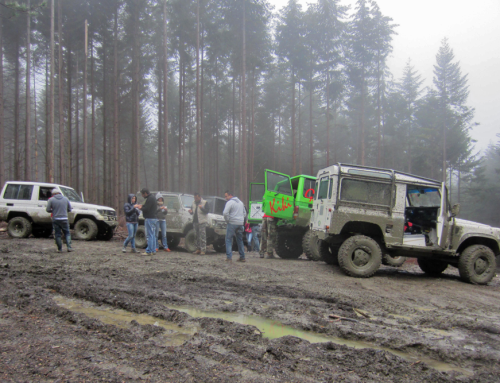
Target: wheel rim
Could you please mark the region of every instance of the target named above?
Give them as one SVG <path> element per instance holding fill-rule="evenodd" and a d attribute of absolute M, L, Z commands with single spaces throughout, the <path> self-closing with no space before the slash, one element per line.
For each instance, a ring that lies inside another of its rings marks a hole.
<path fill-rule="evenodd" d="M 24 225 L 20 223 L 16 223 L 14 227 L 14 231 L 19 234 L 23 233 Z"/>
<path fill-rule="evenodd" d="M 371 256 L 371 254 L 361 248 L 357 248 L 359 249 L 354 250 L 352 257 L 353 264 L 358 267 L 362 267 L 367 265 L 369 263 Z"/>
<path fill-rule="evenodd" d="M 88 227 L 86 225 L 82 225 L 80 228 L 80 233 L 84 235 L 87 235 L 89 231 Z"/>
<path fill-rule="evenodd" d="M 484 273 L 488 268 L 489 263 L 488 263 L 487 259 L 483 258 L 484 257 L 480 257 L 475 261 L 474 265 L 474 269 L 476 274 L 480 275 Z"/>

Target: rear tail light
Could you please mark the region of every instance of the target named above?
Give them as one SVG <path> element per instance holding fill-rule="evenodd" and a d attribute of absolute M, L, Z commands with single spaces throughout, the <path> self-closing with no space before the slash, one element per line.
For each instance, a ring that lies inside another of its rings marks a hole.
<path fill-rule="evenodd" d="M 294 207 L 293 218 L 296 219 L 297 219 L 299 210 L 299 207 L 297 206 Z"/>

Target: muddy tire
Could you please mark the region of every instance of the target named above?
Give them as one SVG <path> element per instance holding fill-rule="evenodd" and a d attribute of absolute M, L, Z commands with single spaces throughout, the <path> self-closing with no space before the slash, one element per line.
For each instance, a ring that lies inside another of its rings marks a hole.
<path fill-rule="evenodd" d="M 195 252 L 197 249 L 196 237 L 196 233 L 194 229 L 190 229 L 192 230 L 189 230 L 185 238 L 185 249 L 189 252 Z"/>
<path fill-rule="evenodd" d="M 320 261 L 321 257 L 319 253 L 318 242 L 317 237 L 313 236 L 311 230 L 308 230 L 304 235 L 302 241 L 302 247 L 305 254 L 307 258 L 313 261 Z"/>
<path fill-rule="evenodd" d="M 98 233 L 98 227 L 96 223 L 92 220 L 87 218 L 84 218 L 77 221 L 74 226 L 74 231 L 76 239 L 88 241 L 95 239 Z"/>
<path fill-rule="evenodd" d="M 36 238 L 48 238 L 52 233 L 53 229 L 50 227 L 34 227 L 32 231 L 33 236 Z"/>
<path fill-rule="evenodd" d="M 345 274 L 353 277 L 364 278 L 371 277 L 380 267 L 382 260 L 382 252 L 380 247 L 376 241 L 366 236 L 360 235 L 354 235 L 343 242 L 338 251 L 338 259 L 339 265 Z"/>
<path fill-rule="evenodd" d="M 147 246 L 147 239 L 146 235 L 145 226 L 141 225 L 142 226 L 138 226 L 136 233 L 135 240 L 136 248 L 141 248 L 145 249 Z"/>
<path fill-rule="evenodd" d="M 489 247 L 482 245 L 472 245 L 465 249 L 460 256 L 458 267 L 461 279 L 466 282 L 479 285 L 488 284 L 495 275 L 497 265 L 495 255 Z"/>
<path fill-rule="evenodd" d="M 8 221 L 7 231 L 10 237 L 15 238 L 27 238 L 32 232 L 32 225 L 30 221 L 26 218 L 22 217 L 15 217 Z"/>
<path fill-rule="evenodd" d="M 181 239 L 179 235 L 168 234 L 167 232 L 167 240 L 168 248 L 171 250 L 175 249 L 179 244 Z"/>
<path fill-rule="evenodd" d="M 427 274 L 431 276 L 435 276 L 436 277 L 440 275 L 447 269 L 448 265 L 448 263 L 443 261 L 438 260 L 434 260 L 423 258 L 419 258 L 418 257 L 417 262 L 422 271 Z"/>
<path fill-rule="evenodd" d="M 330 265 L 333 265 L 338 266 L 339 264 L 338 258 L 339 246 L 334 246 L 325 241 L 321 240 L 319 240 L 317 245 L 321 260 Z"/>
<path fill-rule="evenodd" d="M 392 256 L 388 254 L 384 254 L 382 260 L 382 264 L 387 266 L 398 267 L 402 266 L 406 261 L 407 258 L 402 256 Z"/>
<path fill-rule="evenodd" d="M 101 227 L 103 228 L 99 228 L 98 233 L 96 237 L 97 240 L 104 241 L 108 241 L 112 239 L 114 235 L 114 229 L 110 227 L 105 227 L 107 228 Z"/>
<path fill-rule="evenodd" d="M 283 259 L 298 259 L 303 252 L 302 243 L 302 238 L 299 236 L 286 233 L 278 233 L 277 238 L 277 243 L 275 249 L 278 256 Z"/>

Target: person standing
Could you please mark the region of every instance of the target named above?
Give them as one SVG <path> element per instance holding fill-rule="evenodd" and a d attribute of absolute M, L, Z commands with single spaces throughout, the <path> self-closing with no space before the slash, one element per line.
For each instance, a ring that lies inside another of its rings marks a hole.
<path fill-rule="evenodd" d="M 46 212 L 51 213 L 52 219 L 52 224 L 54 231 L 55 242 L 57 246 L 57 252 L 62 252 L 62 244 L 61 237 L 63 231 L 66 239 L 67 251 L 72 252 L 73 250 L 71 246 L 71 237 L 68 219 L 68 214 L 72 209 L 70 202 L 66 197 L 64 197 L 58 189 L 54 188 L 52 191 L 52 197 L 48 201 L 46 208 Z"/>
<path fill-rule="evenodd" d="M 275 258 L 273 252 L 276 241 L 277 230 L 276 229 L 276 223 L 273 217 L 264 214 L 262 221 L 261 234 L 260 258 L 264 258 L 267 251 L 267 258 Z"/>
<path fill-rule="evenodd" d="M 128 234 L 128 236 L 125 240 L 123 244 L 122 252 L 125 253 L 127 245 L 130 243 L 132 253 L 137 253 L 135 242 L 135 237 L 137 232 L 138 224 L 138 220 L 140 213 L 136 206 L 137 198 L 134 194 L 129 194 L 127 200 L 127 201 L 124 205 L 124 209 Z"/>
<path fill-rule="evenodd" d="M 244 224 L 244 229 L 247 241 L 247 251 L 250 252 L 252 251 L 252 243 L 253 231 L 251 226 L 248 222 Z"/>
<path fill-rule="evenodd" d="M 166 235 L 167 234 L 166 217 L 168 210 L 166 206 L 164 206 L 164 199 L 161 193 L 157 193 L 156 198 L 157 203 L 157 207 L 156 218 L 157 218 L 156 231 L 157 234 L 155 238 L 156 239 L 155 246 L 157 252 L 160 248 L 158 239 L 158 235 L 161 229 L 162 237 L 162 241 L 161 245 L 162 245 L 161 249 L 167 252 L 170 252 L 170 249 L 168 247 Z"/>
<path fill-rule="evenodd" d="M 156 254 L 156 236 L 157 238 L 156 225 L 157 220 L 156 216 L 157 206 L 155 196 L 151 195 L 148 188 L 142 188 L 141 193 L 142 197 L 146 199 L 143 205 L 138 205 L 138 208 L 142 210 L 143 215 L 145 222 L 145 226 L 147 241 L 147 245 L 145 253 L 142 253 L 142 255 L 151 255 Z"/>
<path fill-rule="evenodd" d="M 241 262 L 245 262 L 243 238 L 245 218 L 245 208 L 243 203 L 236 197 L 234 197 L 230 191 L 226 191 L 225 194 L 226 204 L 223 213 L 224 218 L 227 224 L 225 244 L 226 242 L 226 248 L 227 262 L 232 262 L 232 246 L 233 236 L 236 236 L 237 246 L 238 244 L 238 250 L 240 257 L 237 261 Z"/>
<path fill-rule="evenodd" d="M 198 192 L 194 194 L 194 200 L 189 213 L 193 215 L 193 225 L 196 233 L 197 241 L 197 250 L 192 254 L 206 255 L 206 237 L 207 215 L 209 213 L 209 209 L 208 202 L 202 199 Z"/>
<path fill-rule="evenodd" d="M 255 252 L 260 252 L 260 243 L 259 238 L 261 234 L 261 226 L 258 224 L 253 224 L 251 225 L 252 231 L 252 250 Z"/>

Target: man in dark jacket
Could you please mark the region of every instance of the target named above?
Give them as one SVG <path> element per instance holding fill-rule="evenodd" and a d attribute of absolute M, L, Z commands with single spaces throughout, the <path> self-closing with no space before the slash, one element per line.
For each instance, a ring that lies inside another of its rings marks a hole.
<path fill-rule="evenodd" d="M 141 191 L 142 197 L 146 199 L 143 205 L 139 205 L 139 208 L 142 210 L 145 221 L 145 226 L 147 241 L 147 245 L 146 252 L 141 255 L 151 255 L 156 254 L 156 242 L 155 238 L 157 237 L 156 226 L 157 219 L 156 217 L 157 207 L 157 203 L 154 195 L 150 194 L 150 190 L 144 187 Z"/>
<path fill-rule="evenodd" d="M 52 189 L 52 197 L 48 201 L 46 209 L 47 212 L 51 213 L 52 219 L 52 223 L 55 234 L 55 241 L 59 252 L 62 252 L 61 232 L 64 232 L 68 252 L 72 252 L 70 231 L 68 219 L 68 214 L 72 209 L 70 202 L 66 197 L 64 197 L 58 189 Z"/>

